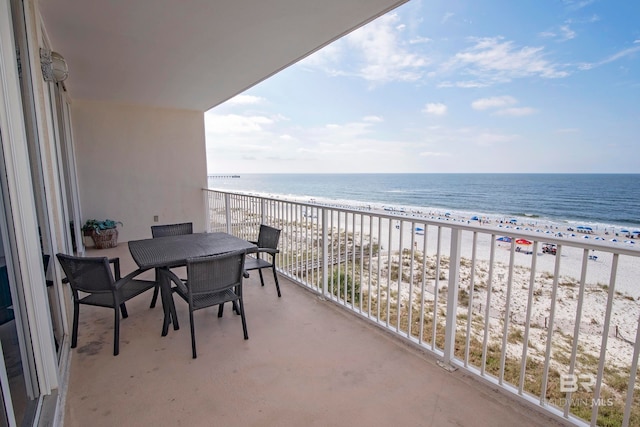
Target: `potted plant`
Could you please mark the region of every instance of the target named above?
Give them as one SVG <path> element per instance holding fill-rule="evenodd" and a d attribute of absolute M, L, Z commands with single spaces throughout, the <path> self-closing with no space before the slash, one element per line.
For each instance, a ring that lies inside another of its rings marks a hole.
<path fill-rule="evenodd" d="M 97 249 L 113 248 L 117 246 L 117 238 L 118 236 L 117 225 L 123 225 L 122 222 L 108 219 L 102 220 L 91 219 L 86 221 L 82 228 L 82 230 L 85 236 L 91 236 Z"/>

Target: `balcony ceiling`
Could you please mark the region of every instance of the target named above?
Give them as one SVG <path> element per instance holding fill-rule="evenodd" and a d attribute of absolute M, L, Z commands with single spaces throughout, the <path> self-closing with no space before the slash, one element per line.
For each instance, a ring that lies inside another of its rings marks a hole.
<path fill-rule="evenodd" d="M 112 0 L 100 2 L 69 0 L 40 0 L 39 5 L 52 48 L 64 56 L 69 66 L 70 76 L 65 83 L 73 99 L 86 99 L 206 111 L 294 63 L 320 48 L 407 1 L 401 0 L 231 0 L 224 1 L 194 0 L 188 2 L 172 0 Z"/>

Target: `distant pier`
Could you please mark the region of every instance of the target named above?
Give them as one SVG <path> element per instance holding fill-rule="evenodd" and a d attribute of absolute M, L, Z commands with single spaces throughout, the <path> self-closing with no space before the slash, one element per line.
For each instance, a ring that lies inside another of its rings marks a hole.
<path fill-rule="evenodd" d="M 208 178 L 240 178 L 240 175 L 208 175 Z"/>

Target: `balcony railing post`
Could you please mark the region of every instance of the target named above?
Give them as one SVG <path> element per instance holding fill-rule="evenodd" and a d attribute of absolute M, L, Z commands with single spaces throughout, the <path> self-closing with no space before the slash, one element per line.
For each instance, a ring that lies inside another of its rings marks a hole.
<path fill-rule="evenodd" d="M 226 232 L 230 234 L 232 234 L 231 222 L 231 205 L 230 196 L 232 196 L 228 193 L 225 193 L 225 206 L 226 228 Z"/>
<path fill-rule="evenodd" d="M 461 230 L 454 228 L 451 231 L 450 262 L 447 298 L 447 311 L 445 327 L 444 362 L 448 365 L 454 357 L 455 345 L 455 339 L 457 320 L 457 311 L 458 291 L 461 247 Z"/>
<path fill-rule="evenodd" d="M 204 188 L 203 192 L 205 211 L 205 220 L 206 232 L 212 232 L 212 218 L 211 211 L 212 213 L 213 203 L 212 198 L 214 194 Z"/>
<path fill-rule="evenodd" d="M 261 206 L 260 217 L 260 223 L 263 224 L 267 224 L 266 220 L 267 204 L 267 200 L 263 198 L 261 200 L 260 208 Z"/>
<path fill-rule="evenodd" d="M 324 208 L 321 209 L 322 226 L 321 230 L 322 234 L 322 261 L 321 265 L 322 277 L 322 293 L 325 298 L 328 294 L 328 277 L 329 261 L 328 252 L 329 248 L 328 237 L 328 210 Z"/>

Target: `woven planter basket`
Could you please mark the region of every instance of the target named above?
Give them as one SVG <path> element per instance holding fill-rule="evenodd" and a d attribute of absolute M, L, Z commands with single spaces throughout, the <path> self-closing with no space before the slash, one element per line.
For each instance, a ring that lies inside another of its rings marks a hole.
<path fill-rule="evenodd" d="M 101 230 L 99 234 L 92 230 L 91 236 L 97 249 L 103 249 L 116 247 L 117 245 L 118 232 L 116 228 L 111 229 Z"/>

